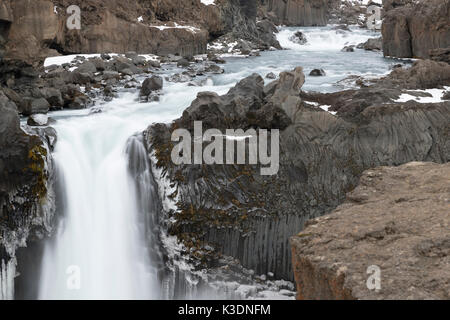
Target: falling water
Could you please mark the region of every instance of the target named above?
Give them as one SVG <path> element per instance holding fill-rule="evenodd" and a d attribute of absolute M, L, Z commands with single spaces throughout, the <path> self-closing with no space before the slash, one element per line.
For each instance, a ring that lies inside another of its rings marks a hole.
<path fill-rule="evenodd" d="M 127 156 L 125 152 L 126 141 L 132 132 L 118 116 L 106 116 L 81 118 L 76 121 L 66 120 L 59 120 L 57 127 L 59 140 L 54 157 L 65 183 L 65 196 L 64 215 L 54 243 L 49 244 L 45 253 L 39 298 L 44 299 L 145 299 L 158 298 L 159 293 L 155 269 L 152 265 L 148 248 L 138 221 L 138 202 L 135 184 L 129 173 Z"/>
<path fill-rule="evenodd" d="M 118 98 L 103 106 L 103 113 L 89 114 L 89 110 L 65 111 L 51 114 L 57 121 L 54 126 L 58 134 L 58 141 L 54 155 L 59 177 L 62 181 L 64 198 L 58 209 L 62 213 L 56 235 L 46 244 L 39 284 L 39 299 L 145 299 L 174 297 L 175 293 L 168 293 L 167 282 L 160 287 L 158 274 L 161 270 L 161 252 L 154 249 L 159 247 L 157 218 L 148 215 L 156 211 L 155 192 L 141 136 L 135 134 L 155 122 L 168 122 L 178 117 L 200 91 L 214 91 L 220 94 L 226 93 L 237 81 L 254 72 L 264 75 L 270 72 L 278 73 L 302 64 L 306 72 L 313 68 L 324 67 L 328 75 L 315 80 L 308 76 L 305 86 L 306 90 L 329 91 L 339 90 L 332 84 L 350 74 L 383 74 L 389 70 L 389 62 L 378 53 L 360 51 L 350 54 L 340 52 L 340 47 L 350 41 L 362 41 L 374 35 L 367 31 L 355 31 L 347 37 L 337 33 L 332 48 L 325 49 L 329 42 L 330 29 L 303 29 L 311 43 L 310 47 L 291 44 L 288 39 L 295 29 L 283 30 L 278 36 L 281 43 L 292 50 L 263 53 L 260 58 L 230 59 L 225 66 L 226 74 L 214 76 L 204 87 L 191 86 L 187 83 L 164 83 L 164 91 L 159 102 L 141 104 L 136 102 L 137 92 L 124 92 Z M 3 293 L 13 285 L 7 285 L 13 268 L 1 265 Z M 181 70 L 164 70 L 161 73 L 181 72 Z M 179 285 L 174 276 L 171 286 Z"/>

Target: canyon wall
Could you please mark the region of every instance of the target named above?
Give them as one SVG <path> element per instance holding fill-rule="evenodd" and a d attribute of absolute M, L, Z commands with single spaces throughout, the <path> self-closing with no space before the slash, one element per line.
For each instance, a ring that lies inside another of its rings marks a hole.
<path fill-rule="evenodd" d="M 204 5 L 198 0 L 188 2 L 167 0 L 143 2 L 135 0 L 125 2 L 121 1 L 77 0 L 4 0 L 0 7 L 0 47 L 5 46 L 4 56 L 9 59 L 18 59 L 35 64 L 40 62 L 48 56 L 57 54 L 111 52 L 122 53 L 133 51 L 140 53 L 192 55 L 205 53 L 208 40 L 215 38 L 230 32 L 237 32 L 241 38 L 257 38 L 256 15 L 256 2 L 233 0 L 218 1 L 216 5 Z M 67 8 L 71 5 L 77 5 L 81 10 L 81 29 L 69 29 L 65 24 L 73 12 L 67 13 Z"/>
<path fill-rule="evenodd" d="M 450 11 L 450 0 L 428 0 L 411 3 L 408 1 L 392 1 L 385 3 L 386 13 L 383 22 L 382 30 L 384 55 L 403 58 L 429 58 L 431 50 L 450 48 L 450 25 L 449 21 Z"/>
<path fill-rule="evenodd" d="M 281 25 L 296 26 L 323 26 L 327 24 L 328 18 L 327 19 L 328 11 L 328 0 L 266 0 L 266 8 L 268 16 L 277 24 Z"/>
<path fill-rule="evenodd" d="M 329 215 L 308 222 L 305 230 L 291 238 L 294 272 L 297 285 L 297 299 L 329 300 L 340 299 L 400 300 L 409 299 L 449 299 L 450 281 L 450 238 L 448 232 L 450 226 L 449 203 L 450 181 L 450 164 L 442 164 L 414 162 L 397 167 L 379 167 L 364 172 L 356 189 L 347 194 L 347 200 Z M 377 275 L 379 280 L 377 288 Z"/>

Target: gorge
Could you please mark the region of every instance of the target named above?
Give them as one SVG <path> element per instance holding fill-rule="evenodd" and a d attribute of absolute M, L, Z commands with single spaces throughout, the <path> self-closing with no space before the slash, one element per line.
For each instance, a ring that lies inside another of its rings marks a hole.
<path fill-rule="evenodd" d="M 73 33 L 64 28 L 66 1 L 19 1 L 13 6 L 8 0 L 0 5 L 1 56 L 0 125 L 1 138 L 0 229 L 0 299 L 294 299 L 294 274 L 299 284 L 300 272 L 291 263 L 299 247 L 291 247 L 289 239 L 303 230 L 307 221 L 328 214 L 344 202 L 348 193 L 357 188 L 366 170 L 382 166 L 398 166 L 414 161 L 445 163 L 450 159 L 449 109 L 450 67 L 443 54 L 432 60 L 400 60 L 394 56 L 413 58 L 416 53 L 401 54 L 356 48 L 381 33 L 356 26 L 328 25 L 328 1 L 218 1 L 208 5 L 196 0 L 178 7 L 169 1 L 132 1 L 126 10 L 120 2 L 76 1 L 88 26 Z M 280 130 L 280 171 L 274 176 L 261 176 L 259 165 L 176 165 L 170 161 L 172 131 L 183 128 L 193 133 L 194 121 L 202 121 L 205 130 L 230 128 Z M 383 31 L 384 49 L 396 46 Z M 428 45 L 422 50 L 440 50 L 448 44 Z M 324 69 L 324 76 L 314 76 L 313 70 Z M 298 31 L 302 33 L 307 43 L 298 42 Z M 31 25 L 16 23 L 22 19 L 32 21 Z M 342 51 L 343 47 L 353 47 L 353 52 Z"/>

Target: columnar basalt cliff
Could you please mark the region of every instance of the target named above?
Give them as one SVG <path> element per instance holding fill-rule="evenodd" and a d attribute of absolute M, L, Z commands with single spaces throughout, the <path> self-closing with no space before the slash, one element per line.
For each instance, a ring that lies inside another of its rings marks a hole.
<path fill-rule="evenodd" d="M 212 261 L 194 253 L 207 244 L 215 248 L 216 253 L 230 255 L 240 260 L 243 265 L 262 274 L 272 271 L 277 278 L 293 279 L 288 238 L 296 230 L 301 230 L 307 220 L 329 212 L 344 200 L 346 192 L 357 186 L 359 177 L 364 170 L 381 165 L 398 165 L 412 161 L 426 161 L 447 162 L 450 158 L 448 123 L 449 119 L 450 103 L 421 104 L 413 101 L 402 103 L 393 102 L 403 92 L 394 75 L 369 88 L 328 95 L 299 93 L 304 81 L 302 68 L 280 74 L 280 79 L 266 86 L 261 76 L 253 75 L 243 80 L 224 96 L 202 92 L 180 118 L 170 125 L 153 125 L 145 132 L 147 148 L 155 153 L 157 167 L 162 168 L 176 188 L 169 197 L 176 202 L 177 210 L 167 213 L 174 219 L 170 229 L 191 251 L 191 256 L 204 262 Z M 173 165 L 170 154 L 174 144 L 171 140 L 171 133 L 178 128 L 186 128 L 192 132 L 194 120 L 202 121 L 204 130 L 211 128 L 280 129 L 280 170 L 275 176 L 260 176 L 260 166 L 248 165 Z M 338 113 L 337 117 L 312 105 L 305 100 L 327 101 Z M 413 85 L 415 70 L 410 73 L 411 88 L 424 88 L 419 81 Z"/>
<path fill-rule="evenodd" d="M 439 164 L 414 162 L 397 167 L 381 167 L 365 171 L 356 189 L 347 194 L 347 201 L 329 215 L 309 221 L 305 230 L 291 238 L 294 272 L 296 278 L 298 299 L 449 299 L 450 281 L 450 238 L 448 232 L 450 225 L 449 207 L 450 203 L 450 164 Z"/>
<path fill-rule="evenodd" d="M 385 4 L 385 8 L 388 9 L 385 15 L 382 28 L 383 40 L 383 50 L 385 56 L 389 56 L 405 58 L 429 58 L 432 50 L 450 48 L 450 25 L 448 20 L 450 15 L 450 0 L 427 0 L 409 3 L 408 0 L 404 6 L 403 3 L 391 2 Z"/>
<path fill-rule="evenodd" d="M 276 23 L 281 25 L 296 26 L 323 26 L 327 24 L 328 14 L 328 0 L 268 0 L 266 5 L 267 15 Z"/>

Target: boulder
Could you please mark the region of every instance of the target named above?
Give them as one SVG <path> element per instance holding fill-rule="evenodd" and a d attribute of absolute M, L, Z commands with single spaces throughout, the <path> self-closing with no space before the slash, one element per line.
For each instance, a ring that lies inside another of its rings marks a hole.
<path fill-rule="evenodd" d="M 450 288 L 450 271 L 448 264 L 450 253 L 450 239 L 448 231 L 450 224 L 450 216 L 448 212 L 448 191 L 450 187 L 450 164 L 439 165 L 432 163 L 414 162 L 397 167 L 381 167 L 368 170 L 364 172 L 356 189 L 348 193 L 346 201 L 330 214 L 307 222 L 307 228 L 291 239 L 294 272 L 297 285 L 297 299 L 320 300 L 352 299 L 375 300 L 424 300 L 447 299 Z M 377 289 L 377 275 L 380 284 Z"/>
<path fill-rule="evenodd" d="M 276 37 L 276 33 L 278 33 L 278 29 L 276 27 L 271 21 L 267 19 L 263 19 L 256 24 L 258 36 L 259 40 L 262 42 L 261 47 L 264 49 L 268 49 L 272 47 L 278 49 L 282 49 L 281 46 Z"/>
<path fill-rule="evenodd" d="M 46 113 L 50 110 L 50 105 L 45 98 L 33 98 L 27 97 L 22 100 L 24 100 L 24 104 L 23 109 L 20 110 L 23 115 L 27 116 L 35 114 Z"/>
<path fill-rule="evenodd" d="M 142 85 L 140 92 L 140 96 L 143 97 L 148 97 L 152 92 L 160 90 L 163 88 L 163 80 L 161 77 L 157 76 L 152 76 L 152 77 L 145 79 Z"/>
<path fill-rule="evenodd" d="M 325 76 L 326 74 L 324 70 L 322 69 L 314 69 L 308 74 L 311 76 Z"/>
<path fill-rule="evenodd" d="M 97 72 L 97 69 L 94 63 L 90 61 L 85 61 L 76 68 L 75 71 L 79 73 L 89 73 L 93 74 Z"/>
<path fill-rule="evenodd" d="M 64 105 L 64 100 L 62 99 L 62 95 L 60 90 L 52 87 L 46 87 L 42 89 L 41 90 L 42 94 L 49 104 L 51 109 L 58 109 L 63 107 Z"/>
<path fill-rule="evenodd" d="M 354 47 L 356 47 L 352 45 L 350 46 L 346 46 L 342 49 L 340 50 L 343 52 L 353 52 L 355 51 Z"/>
<path fill-rule="evenodd" d="M 370 51 L 381 51 L 382 49 L 382 39 L 380 36 L 379 38 L 375 38 L 369 39 L 364 43 L 359 44 L 357 47 L 358 49 L 362 49 Z"/>
<path fill-rule="evenodd" d="M 45 114 L 34 114 L 29 117 L 27 121 L 27 124 L 31 126 L 47 126 L 49 123 L 49 117 Z"/>
<path fill-rule="evenodd" d="M 185 68 L 189 66 L 190 64 L 190 63 L 187 59 L 183 58 L 181 58 L 181 59 L 177 61 L 177 66 L 180 67 Z"/>
<path fill-rule="evenodd" d="M 298 44 L 303 45 L 307 43 L 307 39 L 305 35 L 300 31 L 297 31 L 294 35 L 289 38 L 289 40 L 293 42 Z"/>

